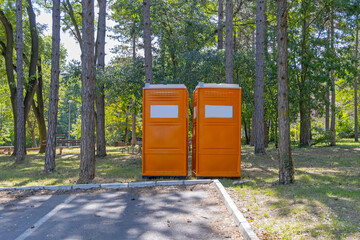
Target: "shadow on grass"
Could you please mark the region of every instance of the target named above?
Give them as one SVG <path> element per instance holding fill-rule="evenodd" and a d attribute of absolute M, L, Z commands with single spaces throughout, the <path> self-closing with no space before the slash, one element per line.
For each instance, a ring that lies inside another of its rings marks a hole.
<path fill-rule="evenodd" d="M 56 166 L 54 172 L 50 174 L 45 174 L 43 170 L 44 164 L 44 156 L 39 154 L 34 154 L 27 156 L 25 162 L 20 164 L 14 164 L 16 158 L 0 156 L 0 186 L 4 187 L 7 186 L 45 185 L 73 184 L 77 181 L 79 173 L 80 157 L 79 150 L 76 151 L 66 152 L 62 155 L 56 155 Z M 118 149 L 111 149 L 110 147 L 108 156 L 101 158 L 96 157 L 96 177 L 93 183 L 114 182 L 127 182 L 141 179 L 141 157 L 137 155 L 120 154 Z"/>
<path fill-rule="evenodd" d="M 330 236 L 331 239 L 343 239 L 346 235 L 355 236 L 359 236 L 360 230 L 360 209 L 359 205 L 360 199 L 360 144 L 346 143 L 342 143 L 335 147 L 330 147 L 324 146 L 312 148 L 297 148 L 293 149 L 293 158 L 295 166 L 295 184 L 289 185 L 277 185 L 273 183 L 278 179 L 278 169 L 277 154 L 276 150 L 268 150 L 266 156 L 255 156 L 252 150 L 246 150 L 242 155 L 242 177 L 250 181 L 243 186 L 250 190 L 245 193 L 260 197 L 267 195 L 272 196 L 264 199 L 265 210 L 272 210 L 276 219 L 281 218 L 291 220 L 304 217 L 310 217 L 309 223 L 305 229 L 292 230 L 295 237 L 304 232 L 308 232 L 313 237 L 325 237 Z M 225 186 L 231 187 L 241 192 L 241 188 L 232 185 L 230 180 L 223 180 Z M 296 226 L 289 226 L 289 228 L 296 228 Z M 248 196 L 250 200 L 252 196 Z"/>

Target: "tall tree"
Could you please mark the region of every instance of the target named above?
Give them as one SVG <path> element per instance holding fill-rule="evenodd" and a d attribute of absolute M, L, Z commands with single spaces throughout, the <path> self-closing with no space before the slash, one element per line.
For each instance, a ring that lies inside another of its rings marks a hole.
<path fill-rule="evenodd" d="M 37 116 L 41 118 L 37 117 L 39 128 L 40 137 L 45 140 L 46 134 L 45 120 L 40 116 L 43 116 L 43 109 L 40 108 L 42 97 L 42 91 L 38 89 L 39 80 L 36 75 L 39 57 L 39 46 L 38 33 L 36 23 L 36 17 L 32 7 L 32 3 L 31 0 L 27 0 L 27 10 L 29 18 L 31 45 L 31 54 L 29 66 L 29 76 L 27 81 L 23 81 L 23 91 L 26 90 L 25 97 L 22 97 L 23 101 L 22 105 L 24 105 L 24 121 L 25 123 L 33 104 L 34 94 L 37 93 L 37 97 L 38 105 L 36 110 L 41 111 Z M 9 86 L 11 94 L 11 100 L 13 109 L 14 123 L 14 130 L 15 136 L 18 136 L 17 131 L 17 101 L 15 96 L 17 95 L 17 87 L 14 80 L 14 70 L 18 70 L 14 66 L 12 58 L 13 52 L 12 48 L 13 36 L 12 26 L 6 17 L 2 9 L 0 12 L 0 18 L 5 28 L 7 44 L 3 43 L 0 45 L 7 50 L 3 54 L 5 58 Z M 14 144 L 14 151 L 13 155 L 16 155 L 17 151 L 17 137 L 15 137 Z M 26 58 L 26 53 L 23 53 L 22 59 Z M 23 76 L 23 68 L 21 71 Z M 24 133 L 23 137 L 25 137 Z"/>
<path fill-rule="evenodd" d="M 136 135 L 136 113 L 133 109 L 132 116 L 132 140 L 131 142 L 132 146 L 135 146 L 137 142 Z"/>
<path fill-rule="evenodd" d="M 96 137 L 97 155 L 101 157 L 106 156 L 105 124 L 105 86 L 103 82 L 103 72 L 105 65 L 105 47 L 106 25 L 106 0 L 98 0 L 99 9 L 99 13 L 96 39 L 94 47 L 95 56 L 94 57 L 94 65 L 96 64 L 98 72 L 98 78 L 96 86 L 96 98 L 95 103 L 96 107 L 96 111 L 94 114 L 95 118 L 96 130 Z M 81 19 L 83 15 L 80 11 L 79 6 L 76 1 L 72 3 L 68 0 L 63 1 L 63 6 L 67 14 L 64 21 L 67 30 L 68 28 L 79 44 L 81 49 L 83 49 L 83 38 L 81 32 L 83 26 L 79 19 Z M 81 18 L 76 17 L 80 14 Z"/>
<path fill-rule="evenodd" d="M 35 116 L 38 123 L 38 127 L 40 140 L 40 146 L 39 153 L 45 153 L 46 145 L 42 144 L 46 139 L 47 135 L 47 131 L 45 121 L 44 109 L 43 88 L 43 82 L 42 63 L 41 59 L 39 56 L 37 65 L 38 73 L 38 85 L 36 89 L 36 102 L 35 99 L 32 102 L 32 108 Z"/>
<path fill-rule="evenodd" d="M 223 48 L 223 0 L 218 0 L 218 43 L 217 48 L 218 50 L 222 50 Z"/>
<path fill-rule="evenodd" d="M 40 59 L 39 55 L 39 36 L 37 28 L 36 17 L 32 4 L 32 0 L 27 0 L 27 11 L 29 18 L 30 31 L 31 39 L 31 53 L 29 69 L 29 76 L 26 86 L 26 93 L 24 101 L 25 111 L 25 118 L 26 120 L 31 109 L 33 109 L 38 125 L 40 139 L 40 143 L 46 140 L 46 127 L 44 113 L 43 88 L 41 59 Z M 40 153 L 45 153 L 45 146 L 42 144 L 40 144 Z M 36 101 L 33 100 L 36 93 Z"/>
<path fill-rule="evenodd" d="M 331 137 L 331 141 L 330 145 L 335 147 L 336 143 L 336 138 L 335 123 L 336 119 L 335 112 L 335 84 L 334 67 L 332 66 L 330 71 L 331 85 L 332 83 L 331 94 L 331 123 L 330 127 Z M 330 47 L 332 55 L 335 57 L 335 50 L 334 46 L 335 36 L 334 27 L 335 29 L 334 22 L 334 6 L 331 6 L 330 9 Z"/>
<path fill-rule="evenodd" d="M 325 109 L 325 130 L 327 133 L 330 129 L 330 104 L 329 106 L 330 100 L 330 88 L 328 82 L 326 85 L 326 93 L 325 98 L 326 102 Z"/>
<path fill-rule="evenodd" d="M 354 117 L 355 122 L 354 126 L 355 132 L 355 137 L 354 135 L 355 142 L 358 142 L 358 101 L 357 91 L 358 85 L 358 50 L 359 34 L 358 19 L 358 15 L 357 13 L 356 20 L 356 26 L 355 53 L 355 72 L 354 91 Z"/>
<path fill-rule="evenodd" d="M 94 120 L 95 112 L 94 106 L 95 94 L 95 80 L 94 57 L 94 0 L 82 0 L 82 54 L 81 58 L 82 66 L 82 103 L 81 136 L 80 166 L 79 182 L 89 183 L 95 176 L 95 134 L 94 136 L 95 126 Z"/>
<path fill-rule="evenodd" d="M 278 98 L 279 136 L 279 184 L 288 184 L 294 182 L 294 168 L 291 151 L 290 132 L 289 103 L 289 95 L 288 84 L 289 80 L 288 69 L 288 37 L 287 16 L 289 7 L 286 0 L 277 0 L 277 51 L 278 49 L 277 65 Z"/>
<path fill-rule="evenodd" d="M 58 112 L 59 88 L 59 81 L 60 67 L 59 69 L 60 61 L 60 11 L 60 0 L 53 0 L 52 19 L 52 44 L 51 73 L 50 94 L 49 105 L 48 128 L 47 140 L 46 145 L 45 160 L 44 171 L 48 173 L 53 171 L 55 169 L 56 141 L 57 116 Z"/>
<path fill-rule="evenodd" d="M 26 85 L 26 93 L 24 101 L 25 113 L 25 119 L 26 119 L 31 109 L 32 102 L 38 86 L 38 80 L 36 74 L 37 67 L 39 56 L 39 41 L 37 28 L 36 23 L 36 16 L 33 10 L 32 4 L 31 0 L 27 0 L 27 11 L 29 18 L 30 29 L 31 41 L 31 53 L 29 69 L 28 82 L 29 84 Z"/>
<path fill-rule="evenodd" d="M 23 30 L 22 11 L 22 0 L 16 0 L 16 53 L 17 59 L 16 57 L 17 67 L 17 135 L 16 162 L 22 162 L 25 158 L 26 153 L 25 144 L 25 119 L 24 102 L 24 98 L 23 94 L 24 90 L 23 64 L 23 35 L 22 28 Z"/>
<path fill-rule="evenodd" d="M 329 82 L 327 82 L 326 85 L 326 90 L 325 99 L 326 103 L 325 108 L 325 130 L 327 134 L 330 130 L 330 89 Z M 327 41 L 330 46 L 330 31 L 328 28 L 327 33 Z"/>
<path fill-rule="evenodd" d="M 307 22 L 308 16 L 308 0 L 303 0 L 301 3 L 302 15 L 301 37 L 301 55 L 300 62 L 301 60 L 300 89 L 299 93 L 300 123 L 300 146 L 310 146 L 311 126 L 311 118 L 310 114 L 311 110 L 309 102 L 310 97 L 309 92 L 307 80 L 308 76 L 308 61 L 307 56 L 308 48 L 307 50 L 308 32 L 309 27 Z"/>
<path fill-rule="evenodd" d="M 96 108 L 97 112 L 96 114 L 97 118 L 96 120 L 97 128 L 96 126 L 97 140 L 97 155 L 101 157 L 106 156 L 106 152 L 105 129 L 105 94 L 104 90 L 105 86 L 101 79 L 98 79 L 99 83 L 96 85 L 98 86 L 96 100 Z M 100 72 L 100 76 L 102 74 L 105 66 L 105 52 L 106 18 L 106 0 L 98 0 L 99 8 L 98 28 L 97 33 L 97 53 L 98 51 L 97 58 L 97 67 Z"/>
<path fill-rule="evenodd" d="M 253 129 L 254 127 L 255 137 L 254 139 L 255 151 L 256 154 L 265 154 L 265 146 L 264 139 L 265 141 L 264 130 L 264 65 L 265 57 L 264 53 L 265 47 L 265 7 L 264 0 L 257 0 L 256 15 L 256 58 L 255 81 L 255 111 L 254 115 L 255 119 Z"/>
<path fill-rule="evenodd" d="M 13 114 L 14 132 L 14 150 L 13 155 L 16 155 L 17 151 L 17 92 L 15 78 L 14 74 L 13 53 L 13 48 L 14 36 L 13 29 L 12 25 L 5 15 L 4 11 L 0 9 L 0 20 L 5 28 L 6 38 L 6 46 L 4 42 L 1 44 L 3 49 L 2 53 L 5 59 L 6 72 L 8 84 L 10 91 L 10 95 Z"/>
<path fill-rule="evenodd" d="M 136 133 L 136 115 L 135 100 L 133 100 L 132 107 L 132 142 L 131 140 L 132 146 L 134 146 L 137 144 Z M 132 40 L 132 54 L 133 66 L 135 69 L 136 65 L 136 38 L 135 29 L 133 29 Z M 134 28 L 135 24 L 135 22 L 133 25 Z"/>
<path fill-rule="evenodd" d="M 233 83 L 233 47 L 234 43 L 233 34 L 233 0 L 226 0 L 226 40 L 225 59 L 226 57 L 225 64 L 225 77 L 226 83 Z"/>
<path fill-rule="evenodd" d="M 126 111 L 125 113 L 126 117 L 125 122 L 125 128 L 123 137 L 123 141 L 125 146 L 127 145 L 127 141 L 128 129 L 128 115 Z"/>
<path fill-rule="evenodd" d="M 150 0 L 143 0 L 143 6 L 144 36 L 144 42 L 145 62 L 145 72 L 146 82 L 151 83 L 153 83 L 152 62 L 152 58 L 151 37 L 151 32 L 150 11 Z"/>

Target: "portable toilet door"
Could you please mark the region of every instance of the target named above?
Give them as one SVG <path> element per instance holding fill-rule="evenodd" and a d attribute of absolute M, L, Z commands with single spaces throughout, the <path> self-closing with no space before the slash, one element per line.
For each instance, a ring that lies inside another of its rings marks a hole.
<path fill-rule="evenodd" d="M 236 84 L 205 84 L 201 82 L 196 88 L 193 95 L 193 134 L 192 171 L 195 176 L 208 177 L 241 177 L 241 88 Z"/>
<path fill-rule="evenodd" d="M 142 176 L 187 176 L 188 168 L 188 93 L 184 84 L 170 84 L 166 85 L 160 84 L 146 84 L 143 90 L 143 141 L 142 164 Z"/>

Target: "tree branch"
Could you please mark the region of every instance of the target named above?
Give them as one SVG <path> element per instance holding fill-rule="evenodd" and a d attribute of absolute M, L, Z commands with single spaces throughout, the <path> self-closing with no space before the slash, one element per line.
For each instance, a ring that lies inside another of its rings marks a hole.
<path fill-rule="evenodd" d="M 244 2 L 245 1 L 241 0 L 237 8 L 234 13 L 234 16 L 239 12 Z"/>
<path fill-rule="evenodd" d="M 6 46 L 4 42 L 0 40 L 0 44 L 2 47 L 3 48 L 2 55 L 5 57 Z"/>
<path fill-rule="evenodd" d="M 287 14 L 295 0 L 291 0 L 293 1 L 291 2 L 286 10 L 285 15 L 287 18 Z"/>
<path fill-rule="evenodd" d="M 82 38 L 80 30 L 75 18 L 74 12 L 71 3 L 68 1 L 70 0 L 65 0 L 65 5 L 65 9 L 68 10 L 68 13 L 70 17 L 71 21 L 74 26 L 75 30 L 75 36 L 77 39 L 80 45 L 81 50 L 82 48 Z M 67 4 L 68 7 L 66 7 Z"/>
<path fill-rule="evenodd" d="M 310 27 L 310 26 L 320 15 L 320 13 L 328 6 L 326 6 L 322 8 L 314 18 L 315 19 L 312 19 L 308 25 L 307 24 L 306 29 Z"/>

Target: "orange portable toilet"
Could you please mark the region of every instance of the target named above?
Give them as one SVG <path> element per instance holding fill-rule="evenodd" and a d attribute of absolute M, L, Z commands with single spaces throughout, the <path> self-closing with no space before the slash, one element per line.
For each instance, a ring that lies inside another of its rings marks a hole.
<path fill-rule="evenodd" d="M 146 84 L 143 90 L 143 141 L 142 164 L 142 176 L 187 176 L 188 168 L 188 93 L 184 84 L 170 84 L 166 85 L 160 84 Z"/>
<path fill-rule="evenodd" d="M 193 134 L 192 171 L 196 177 L 241 177 L 241 88 L 236 84 L 205 84 L 200 82 L 196 88 L 193 95 Z"/>

